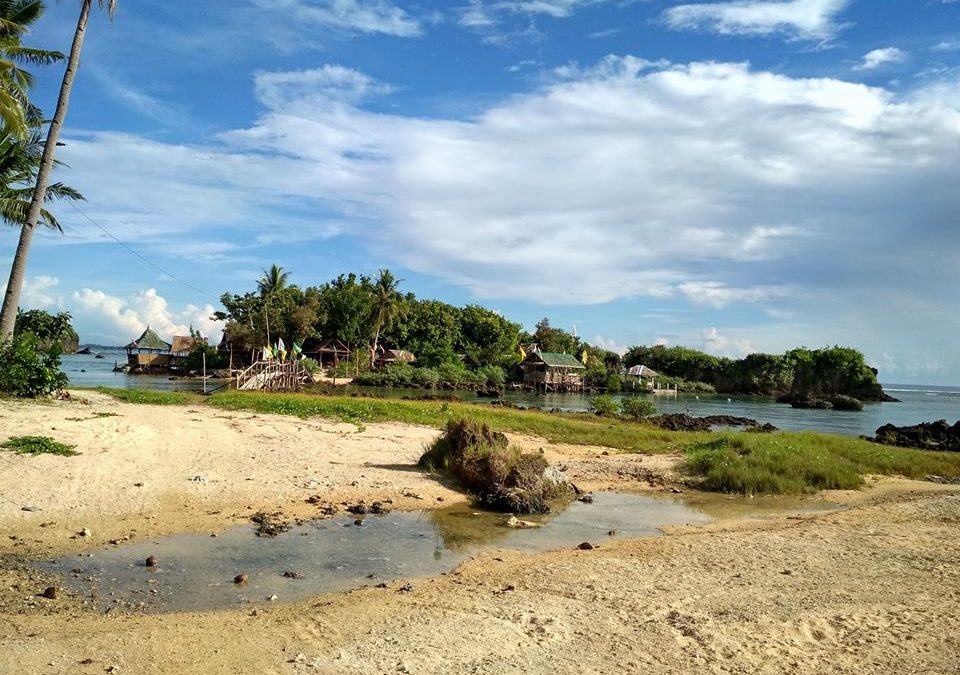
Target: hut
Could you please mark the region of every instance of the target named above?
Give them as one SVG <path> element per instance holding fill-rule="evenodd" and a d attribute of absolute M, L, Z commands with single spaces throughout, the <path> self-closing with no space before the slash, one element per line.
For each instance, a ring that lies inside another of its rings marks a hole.
<path fill-rule="evenodd" d="M 304 356 L 311 358 L 318 362 L 322 367 L 337 367 L 341 362 L 348 361 L 351 355 L 351 351 L 349 347 L 339 339 L 334 338 L 330 338 L 322 340 L 315 338 L 308 338 L 304 343 L 302 348 Z"/>
<path fill-rule="evenodd" d="M 583 387 L 583 376 L 586 369 L 585 365 L 572 355 L 564 353 L 544 352 L 540 351 L 528 354 L 521 364 L 524 375 L 524 384 L 535 388 L 545 393 L 568 392 L 574 392 L 581 391 Z"/>
<path fill-rule="evenodd" d="M 659 373 L 643 365 L 635 365 L 628 369 L 625 374 L 627 380 L 632 382 L 640 386 L 644 386 L 652 388 L 655 378 L 659 377 Z"/>
<path fill-rule="evenodd" d="M 412 363 L 416 361 L 416 357 L 411 352 L 400 349 L 385 349 L 376 360 L 376 367 L 381 368 L 394 363 Z"/>
<path fill-rule="evenodd" d="M 167 368 L 171 363 L 172 345 L 161 339 L 148 325 L 140 337 L 125 346 L 128 357 L 128 366 L 131 372 L 143 372 L 153 369 Z"/>

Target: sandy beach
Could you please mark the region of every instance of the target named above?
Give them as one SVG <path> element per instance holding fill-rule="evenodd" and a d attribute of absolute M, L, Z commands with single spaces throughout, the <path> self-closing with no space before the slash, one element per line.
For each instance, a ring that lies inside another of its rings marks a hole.
<path fill-rule="evenodd" d="M 262 510 L 300 519 L 318 515 L 317 503 L 390 500 L 397 509 L 435 508 L 467 499 L 450 484 L 417 469 L 414 464 L 437 430 L 401 424 L 371 424 L 363 428 L 327 421 L 192 408 L 130 405 L 86 391 L 70 400 L 46 403 L 6 402 L 0 416 L 0 435 L 48 435 L 77 447 L 78 457 L 0 455 L 0 673 L 258 673 L 645 672 L 776 673 L 865 672 L 960 673 L 960 488 L 896 479 L 870 480 L 868 489 L 820 496 L 844 509 L 743 520 L 721 511 L 710 525 L 671 528 L 663 537 L 632 540 L 612 539 L 593 551 L 562 550 L 533 555 L 504 550 L 483 552 L 446 575 L 409 580 L 413 589 L 402 593 L 400 582 L 291 603 L 204 613 L 139 615 L 96 611 L 64 591 L 54 601 L 37 596 L 50 582 L 22 563 L 178 532 L 218 532 Z M 599 448 L 552 445 L 535 438 L 511 438 L 528 449 L 540 448 L 582 488 L 658 493 L 671 491 L 672 456 L 625 455 Z"/>

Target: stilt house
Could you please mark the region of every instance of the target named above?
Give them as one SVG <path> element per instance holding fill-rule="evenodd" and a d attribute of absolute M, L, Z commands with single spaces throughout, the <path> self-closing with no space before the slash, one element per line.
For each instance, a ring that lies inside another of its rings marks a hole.
<path fill-rule="evenodd" d="M 564 353 L 542 352 L 534 352 L 527 355 L 521 365 L 524 375 L 524 383 L 546 393 L 571 392 L 577 392 L 582 390 L 584 373 L 586 369 L 585 365 L 572 355 Z"/>

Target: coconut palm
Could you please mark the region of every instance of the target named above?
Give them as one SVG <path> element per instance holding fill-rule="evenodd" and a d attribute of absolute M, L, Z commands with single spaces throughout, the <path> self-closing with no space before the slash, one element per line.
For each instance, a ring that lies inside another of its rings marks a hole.
<path fill-rule="evenodd" d="M 25 143 L 10 135 L 0 142 L 0 220 L 15 226 L 22 226 L 27 220 L 27 216 L 35 188 L 35 181 L 41 159 L 43 143 L 40 133 L 36 129 Z M 83 196 L 75 189 L 58 182 L 48 186 L 45 197 L 48 202 L 57 199 L 82 200 Z M 42 208 L 39 222 L 44 226 L 59 231 L 63 230 L 54 215 Z"/>
<path fill-rule="evenodd" d="M 13 136 L 22 140 L 31 136 L 31 117 L 37 113 L 28 100 L 27 91 L 34 80 L 29 72 L 21 68 L 17 64 L 36 65 L 48 65 L 64 58 L 61 52 L 24 47 L 20 39 L 41 16 L 45 8 L 42 0 L 0 0 L 0 120 L 3 136 Z"/>
<path fill-rule="evenodd" d="M 54 165 L 54 154 L 67 111 L 74 78 L 79 65 L 80 56 L 91 10 L 94 0 L 81 0 L 81 8 L 67 65 L 63 78 L 56 108 L 45 142 L 36 182 L 26 220 L 22 227 L 0 315 L 0 342 L 13 335 L 19 301 L 24 281 L 27 260 L 35 228 L 40 221 L 51 172 Z M 118 0 L 96 0 L 98 6 L 107 10 L 112 19 Z"/>
<path fill-rule="evenodd" d="M 371 355 L 371 366 L 375 360 L 379 347 L 380 335 L 384 329 L 389 329 L 399 320 L 405 317 L 406 313 L 402 295 L 397 290 L 400 281 L 388 269 L 380 269 L 373 286 L 373 308 L 372 315 L 374 326 L 374 340 Z"/>
<path fill-rule="evenodd" d="M 262 296 L 270 296 L 286 288 L 289 273 L 280 266 L 273 264 L 269 270 L 264 269 L 262 277 L 257 281 L 258 290 Z"/>

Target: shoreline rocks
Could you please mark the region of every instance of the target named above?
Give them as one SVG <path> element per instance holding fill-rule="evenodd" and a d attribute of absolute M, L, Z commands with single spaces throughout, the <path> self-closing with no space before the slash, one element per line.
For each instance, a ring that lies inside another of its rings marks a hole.
<path fill-rule="evenodd" d="M 892 424 L 883 425 L 876 430 L 875 437 L 867 439 L 875 442 L 893 446 L 928 450 L 960 452 L 960 420 L 951 426 L 945 419 L 939 421 L 899 427 Z"/>

